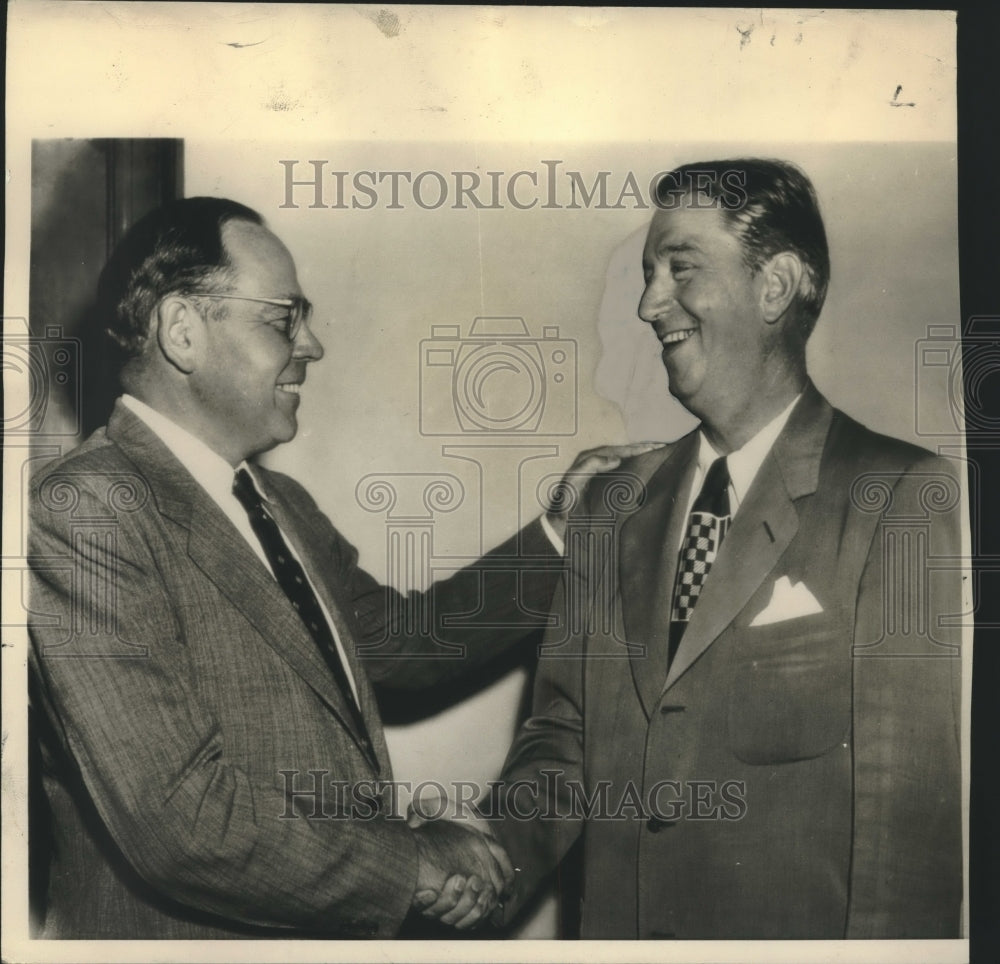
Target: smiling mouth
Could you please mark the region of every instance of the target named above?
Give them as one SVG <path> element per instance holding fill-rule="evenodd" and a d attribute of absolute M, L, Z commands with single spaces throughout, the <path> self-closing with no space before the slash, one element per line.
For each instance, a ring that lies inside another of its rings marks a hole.
<path fill-rule="evenodd" d="M 277 389 L 286 393 L 293 394 L 297 396 L 301 394 L 302 384 L 300 383 L 286 383 L 277 385 Z"/>
<path fill-rule="evenodd" d="M 695 328 L 686 329 L 669 332 L 660 337 L 660 341 L 665 347 L 680 343 L 691 337 L 695 333 Z"/>

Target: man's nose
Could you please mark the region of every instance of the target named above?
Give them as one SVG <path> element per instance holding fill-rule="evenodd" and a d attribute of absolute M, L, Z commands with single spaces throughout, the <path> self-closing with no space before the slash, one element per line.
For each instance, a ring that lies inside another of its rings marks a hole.
<path fill-rule="evenodd" d="M 666 278 L 658 275 L 653 277 L 647 282 L 639 303 L 638 314 L 641 319 L 648 323 L 652 323 L 677 305 L 674 296 L 674 287 L 672 279 Z"/>
<path fill-rule="evenodd" d="M 322 345 L 314 333 L 308 321 L 303 321 L 295 338 L 293 348 L 293 357 L 310 361 L 319 361 L 325 353 Z"/>

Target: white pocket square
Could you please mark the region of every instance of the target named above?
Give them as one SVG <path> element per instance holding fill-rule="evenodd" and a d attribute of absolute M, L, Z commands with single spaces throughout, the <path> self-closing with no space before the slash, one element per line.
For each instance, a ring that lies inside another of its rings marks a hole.
<path fill-rule="evenodd" d="M 767 625 L 803 616 L 822 613 L 823 608 L 813 594 L 803 582 L 792 584 L 787 575 L 776 579 L 771 598 L 765 608 L 758 613 L 750 623 L 751 627 Z"/>

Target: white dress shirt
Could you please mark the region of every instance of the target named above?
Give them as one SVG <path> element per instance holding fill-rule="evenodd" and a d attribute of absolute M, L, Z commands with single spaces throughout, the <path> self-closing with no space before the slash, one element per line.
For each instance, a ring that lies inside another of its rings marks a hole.
<path fill-rule="evenodd" d="M 739 449 L 732 452 L 727 456 L 727 464 L 730 476 L 729 494 L 730 502 L 730 517 L 734 518 L 760 468 L 786 423 L 795 405 L 801 396 L 800 392 L 785 409 Z M 722 455 L 710 443 L 703 430 L 699 430 L 699 447 L 694 478 L 684 516 L 689 516 L 710 465 Z M 686 525 L 682 530 L 678 551 L 683 547 L 686 530 Z"/>
<path fill-rule="evenodd" d="M 200 440 L 165 416 L 133 396 L 126 394 L 121 397 L 122 404 L 140 418 L 166 446 L 229 519 L 274 579 L 274 574 L 265 552 L 251 525 L 248 514 L 233 492 L 234 473 L 240 468 L 246 468 L 258 493 L 265 502 L 270 501 L 258 485 L 251 466 L 244 461 L 235 470 L 229 463 Z M 302 567 L 329 627 L 356 701 L 358 697 L 357 687 L 345 651 L 334 622 L 305 565 L 292 542 L 282 533 L 284 540 L 293 556 Z"/>

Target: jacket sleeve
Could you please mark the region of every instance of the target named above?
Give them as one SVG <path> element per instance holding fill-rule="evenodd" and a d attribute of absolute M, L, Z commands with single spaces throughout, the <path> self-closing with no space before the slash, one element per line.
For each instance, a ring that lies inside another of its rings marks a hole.
<path fill-rule="evenodd" d="M 404 822 L 390 819 L 304 819 L 313 802 L 290 793 L 278 772 L 272 782 L 251 778 L 206 702 L 199 698 L 195 666 L 151 545 L 138 514 L 121 513 L 113 540 L 74 538 L 65 513 L 46 509 L 34 493 L 29 553 L 33 572 L 30 667 L 41 706 L 55 735 L 55 746 L 70 764 L 72 784 L 90 801 L 124 859 L 159 895 L 237 923 L 349 936 L 393 936 L 408 911 L 417 872 L 416 846 Z M 76 517 L 106 517 L 107 506 L 81 481 Z"/>
<path fill-rule="evenodd" d="M 508 852 L 516 869 L 515 891 L 504 903 L 503 924 L 509 923 L 552 870 L 559 864 L 585 826 L 571 789 L 584 787 L 584 700 L 583 677 L 585 640 L 579 636 L 560 641 L 549 656 L 543 647 L 536 672 L 530 717 L 523 723 L 509 751 L 500 779 L 489 798 L 480 804 L 480 811 L 490 820 L 495 835 Z M 557 588 L 552 607 L 560 622 L 550 632 L 556 635 L 567 617 L 567 599 L 575 598 L 566 584 L 582 576 L 571 569 Z"/>
<path fill-rule="evenodd" d="M 962 893 L 962 812 L 960 748 L 961 638 L 962 605 L 960 584 L 962 511 L 956 473 L 944 459 L 925 459 L 900 478 L 877 526 L 859 586 L 854 658 L 854 826 L 846 938 L 946 938 L 959 936 Z"/>
<path fill-rule="evenodd" d="M 300 516 L 300 522 L 308 531 L 325 533 L 328 567 L 323 576 L 357 622 L 358 652 L 370 680 L 379 687 L 401 690 L 415 690 L 456 679 L 519 646 L 537 643 L 550 620 L 551 598 L 564 564 L 537 519 L 477 561 L 421 592 L 402 593 L 381 583 L 358 565 L 358 551 L 335 529 L 302 487 L 286 477 L 281 477 Z"/>
<path fill-rule="evenodd" d="M 602 530 L 614 517 L 619 497 L 610 489 L 620 477 L 610 474 L 592 482 L 571 512 L 566 536 L 567 554 L 563 574 L 555 590 L 551 609 L 552 617 L 539 653 L 529 717 L 521 726 L 508 753 L 498 783 L 478 807 L 482 816 L 491 822 L 493 832 L 511 856 L 516 872 L 514 892 L 504 900 L 501 924 L 509 924 L 583 833 L 589 805 L 585 797 L 594 790 L 587 778 L 585 754 L 585 718 L 586 702 L 585 669 L 594 655 L 590 638 L 593 622 L 590 616 L 596 593 L 607 593 L 617 568 L 607 554 L 611 545 L 593 526 L 600 521 Z M 631 472 L 626 476 L 630 488 L 638 479 Z M 617 527 L 614 544 L 621 532 Z"/>
<path fill-rule="evenodd" d="M 555 869 L 584 830 L 585 810 L 580 795 L 586 788 L 584 741 L 585 711 L 584 669 L 588 658 L 588 620 L 572 608 L 591 605 L 595 575 L 602 572 L 607 579 L 610 566 L 602 554 L 606 549 L 605 539 L 593 539 L 588 519 L 602 517 L 587 506 L 600 501 L 600 485 L 589 489 L 582 504 L 571 515 L 567 537 L 568 553 L 564 573 L 556 588 L 552 604 L 552 619 L 538 657 L 530 715 L 520 728 L 509 750 L 500 779 L 489 797 L 480 803 L 480 813 L 490 821 L 494 833 L 509 853 L 516 869 L 515 891 L 504 902 L 502 924 L 510 923 L 550 872 Z"/>

